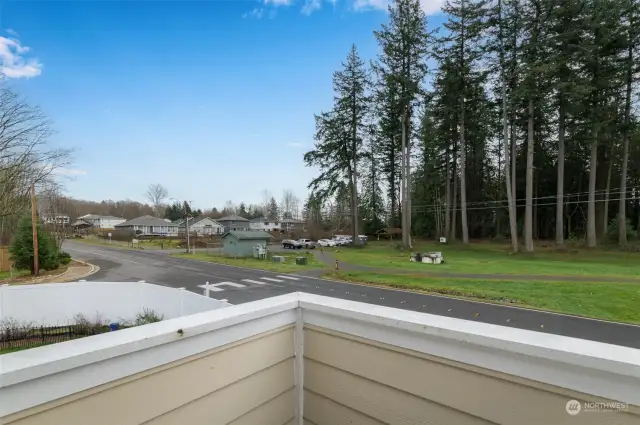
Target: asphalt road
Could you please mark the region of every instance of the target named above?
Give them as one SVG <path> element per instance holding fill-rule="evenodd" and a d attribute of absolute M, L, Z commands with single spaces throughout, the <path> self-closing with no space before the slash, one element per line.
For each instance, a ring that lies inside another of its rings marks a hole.
<path fill-rule="evenodd" d="M 122 250 L 70 241 L 66 241 L 63 248 L 75 258 L 88 261 L 99 266 L 102 270 L 86 279 L 90 281 L 140 281 L 174 287 L 184 287 L 188 290 L 202 294 L 204 290 L 198 287 L 208 282 L 216 287 L 211 296 L 218 299 L 226 299 L 234 305 L 293 292 L 304 292 L 415 311 L 536 331 L 580 338 L 636 348 L 640 348 L 640 326 L 621 324 L 493 304 L 462 300 L 439 296 L 332 281 L 310 277 L 248 269 L 169 257 L 166 251 L 142 251 Z"/>

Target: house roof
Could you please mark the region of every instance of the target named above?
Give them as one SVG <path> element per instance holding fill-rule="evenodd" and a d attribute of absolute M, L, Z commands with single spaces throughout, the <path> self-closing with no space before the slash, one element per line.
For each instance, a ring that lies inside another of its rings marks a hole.
<path fill-rule="evenodd" d="M 203 216 L 198 216 L 200 217 L 190 218 L 189 221 L 189 226 L 192 226 L 197 224 L 203 221 L 207 220 L 211 221 L 214 225 L 218 225 L 222 226 L 217 221 L 209 217 Z M 185 227 L 184 224 L 185 221 L 186 220 L 182 219 L 175 222 L 174 223 L 179 225 L 181 227 Z"/>
<path fill-rule="evenodd" d="M 126 227 L 135 225 L 154 226 L 168 226 L 175 225 L 164 220 L 164 219 L 146 215 L 144 216 L 138 217 L 127 221 L 117 225 L 114 227 Z"/>
<path fill-rule="evenodd" d="M 283 219 L 281 222 L 285 224 L 303 224 L 303 221 L 295 219 Z"/>
<path fill-rule="evenodd" d="M 234 237 L 239 240 L 267 240 L 272 238 L 272 235 L 266 232 L 262 231 L 231 231 L 223 234 L 221 238 L 223 239 L 230 235 Z"/>
<path fill-rule="evenodd" d="M 225 221 L 234 221 L 249 222 L 249 220 L 243 217 L 241 217 L 237 215 L 230 215 L 228 216 L 227 216 L 217 219 L 218 222 Z"/>
<path fill-rule="evenodd" d="M 253 223 L 266 222 L 275 223 L 279 223 L 279 220 L 277 219 L 273 220 L 266 217 L 259 217 L 257 218 L 252 219 L 249 221 Z"/>
<path fill-rule="evenodd" d="M 91 226 L 91 224 L 82 219 L 79 219 L 77 220 L 71 224 L 72 227 L 87 226 Z"/>
<path fill-rule="evenodd" d="M 112 216 L 105 215 L 101 215 L 89 214 L 79 218 L 79 219 L 86 220 L 102 219 L 111 220 L 125 220 L 124 218 Z"/>

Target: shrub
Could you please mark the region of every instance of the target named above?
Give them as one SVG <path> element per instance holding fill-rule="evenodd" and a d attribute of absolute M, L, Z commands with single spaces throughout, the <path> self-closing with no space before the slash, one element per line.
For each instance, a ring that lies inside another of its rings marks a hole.
<path fill-rule="evenodd" d="M 34 256 L 33 245 L 33 231 L 31 217 L 26 216 L 20 219 L 17 231 L 9 248 L 14 267 L 18 269 L 27 269 L 34 273 L 33 265 Z M 52 235 L 44 230 L 38 224 L 37 228 L 38 242 L 38 256 L 40 269 L 49 270 L 53 270 L 58 268 L 60 264 L 59 251 L 56 242 Z"/>
<path fill-rule="evenodd" d="M 58 256 L 61 263 L 61 264 L 66 265 L 70 264 L 70 263 L 72 259 L 70 254 L 66 252 L 62 251 L 61 251 Z"/>
<path fill-rule="evenodd" d="M 144 324 L 155 323 L 164 320 L 164 315 L 159 314 L 152 309 L 148 309 L 144 308 L 142 313 L 138 313 L 135 320 L 134 326 L 146 325 Z"/>

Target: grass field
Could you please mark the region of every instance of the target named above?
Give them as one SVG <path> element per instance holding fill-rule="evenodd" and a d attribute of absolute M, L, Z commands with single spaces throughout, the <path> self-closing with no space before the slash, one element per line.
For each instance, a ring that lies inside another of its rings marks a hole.
<path fill-rule="evenodd" d="M 520 281 L 438 278 L 409 275 L 399 275 L 351 271 L 328 273 L 327 278 L 414 290 L 524 307 L 528 307 L 607 320 L 632 323 L 640 323 L 640 284 L 628 283 L 529 281 Z"/>
<path fill-rule="evenodd" d="M 640 280 L 640 254 L 629 252 L 579 249 L 572 252 L 558 251 L 552 248 L 537 247 L 535 254 L 522 254 L 510 255 L 506 244 L 484 243 L 473 244 L 469 246 L 455 245 L 442 245 L 430 243 L 419 243 L 412 251 L 442 251 L 446 263 L 437 266 L 409 262 L 409 251 L 402 252 L 391 244 L 374 242 L 363 248 L 341 248 L 332 252 L 341 262 L 388 269 L 402 269 L 410 271 L 430 271 L 477 274 L 507 274 L 561 276 L 590 276 L 617 277 Z"/>
<path fill-rule="evenodd" d="M 190 254 L 172 254 L 169 256 L 187 259 L 196 260 L 229 265 L 277 272 L 292 273 L 313 268 L 321 268 L 325 266 L 317 261 L 316 262 L 315 256 L 311 254 L 307 255 L 304 252 L 293 255 L 289 254 L 277 253 L 285 257 L 285 263 L 277 263 L 270 260 L 260 260 L 253 258 L 233 258 L 202 253 Z M 295 258 L 299 256 L 306 256 L 308 263 L 307 265 L 296 265 Z"/>

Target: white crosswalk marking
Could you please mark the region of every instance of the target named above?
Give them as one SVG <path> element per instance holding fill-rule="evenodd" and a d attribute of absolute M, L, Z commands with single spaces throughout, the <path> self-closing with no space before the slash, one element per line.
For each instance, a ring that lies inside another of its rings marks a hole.
<path fill-rule="evenodd" d="M 210 291 L 215 292 L 225 291 L 224 290 L 223 288 L 219 288 L 211 284 L 208 287 Z M 207 287 L 206 285 L 200 285 L 197 287 L 204 289 L 208 288 Z"/>
<path fill-rule="evenodd" d="M 271 278 L 265 277 L 264 277 L 259 278 L 265 280 L 269 281 L 278 282 L 284 282 L 280 279 Z"/>
<path fill-rule="evenodd" d="M 239 288 L 243 288 L 247 286 L 239 283 L 224 281 L 226 282 L 221 282 L 213 284 L 209 284 L 208 289 L 213 292 L 217 292 L 224 291 L 224 288 L 219 288 L 222 286 L 229 286 Z M 203 289 L 207 289 L 207 285 L 199 285 L 198 287 Z"/>
<path fill-rule="evenodd" d="M 299 278 L 290 276 L 281 275 L 277 275 L 277 277 L 290 280 L 299 280 Z"/>
<path fill-rule="evenodd" d="M 258 281 L 256 280 L 246 279 L 242 279 L 243 282 L 246 282 L 256 284 L 263 285 L 267 283 L 265 282 Z"/>
<path fill-rule="evenodd" d="M 234 287 L 239 288 L 246 287 L 246 285 L 241 284 L 232 282 L 224 281 L 226 282 L 222 282 L 214 284 L 214 285 L 219 286 L 223 286 L 225 285 Z"/>

